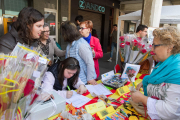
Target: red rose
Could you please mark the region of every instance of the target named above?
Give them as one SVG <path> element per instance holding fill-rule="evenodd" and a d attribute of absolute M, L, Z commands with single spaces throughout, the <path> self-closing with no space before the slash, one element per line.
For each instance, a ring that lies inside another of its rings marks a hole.
<path fill-rule="evenodd" d="M 137 37 L 137 39 L 141 41 L 142 39 L 143 38 Z"/>
<path fill-rule="evenodd" d="M 156 54 L 152 51 L 150 51 L 151 56 L 152 55 L 154 55 Z"/>
<path fill-rule="evenodd" d="M 143 48 L 146 46 L 143 44 L 142 47 Z"/>
<path fill-rule="evenodd" d="M 146 53 L 148 51 L 146 49 L 142 49 L 141 51 L 142 53 Z"/>
<path fill-rule="evenodd" d="M 149 48 L 152 48 L 152 45 L 149 45 Z"/>
<path fill-rule="evenodd" d="M 124 42 L 123 44 L 122 42 L 120 45 L 121 48 L 124 48 L 125 46 Z"/>
<path fill-rule="evenodd" d="M 138 44 L 137 40 L 135 39 L 132 41 L 134 46 L 137 46 Z"/>
<path fill-rule="evenodd" d="M 123 41 L 124 41 L 124 36 L 120 36 L 120 40 Z"/>
<path fill-rule="evenodd" d="M 130 42 L 126 41 L 125 43 L 126 45 L 130 45 Z"/>
<path fill-rule="evenodd" d="M 142 46 L 142 44 L 140 43 L 138 43 L 138 48 L 141 48 Z"/>

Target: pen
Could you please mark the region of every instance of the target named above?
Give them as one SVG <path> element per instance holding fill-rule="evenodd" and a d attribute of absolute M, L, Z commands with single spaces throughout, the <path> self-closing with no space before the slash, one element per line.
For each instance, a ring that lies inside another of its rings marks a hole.
<path fill-rule="evenodd" d="M 69 86 L 67 85 L 68 90 L 71 91 Z"/>

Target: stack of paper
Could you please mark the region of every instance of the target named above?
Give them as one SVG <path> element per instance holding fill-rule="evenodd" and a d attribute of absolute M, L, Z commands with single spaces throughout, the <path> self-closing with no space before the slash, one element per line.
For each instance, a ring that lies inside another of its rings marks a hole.
<path fill-rule="evenodd" d="M 86 87 L 90 93 L 94 93 L 93 92 L 97 95 L 109 95 L 113 93 L 107 89 L 103 84 L 99 84 L 97 85 L 86 85 Z"/>
<path fill-rule="evenodd" d="M 73 96 L 71 98 L 67 99 L 66 100 L 67 103 L 70 104 L 72 103 L 73 106 L 78 108 L 84 105 L 90 101 L 91 99 L 88 98 L 82 95 L 78 94 L 76 93 L 78 92 L 73 91 Z"/>

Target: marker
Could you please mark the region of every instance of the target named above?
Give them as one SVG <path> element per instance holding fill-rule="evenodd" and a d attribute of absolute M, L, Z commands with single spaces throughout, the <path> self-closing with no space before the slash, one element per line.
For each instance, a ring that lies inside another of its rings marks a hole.
<path fill-rule="evenodd" d="M 127 117 L 129 116 L 122 110 L 124 109 L 120 109 L 120 112 Z"/>
<path fill-rule="evenodd" d="M 119 115 L 119 118 L 124 120 L 126 118 L 117 113 L 115 113 L 118 117 Z"/>
<path fill-rule="evenodd" d="M 67 85 L 68 90 L 71 91 L 69 86 Z"/>
<path fill-rule="evenodd" d="M 106 116 L 105 120 L 112 120 L 110 117 Z"/>
<path fill-rule="evenodd" d="M 120 114 L 117 110 L 117 114 L 118 114 L 124 118 L 126 118 L 126 116 L 121 113 Z"/>

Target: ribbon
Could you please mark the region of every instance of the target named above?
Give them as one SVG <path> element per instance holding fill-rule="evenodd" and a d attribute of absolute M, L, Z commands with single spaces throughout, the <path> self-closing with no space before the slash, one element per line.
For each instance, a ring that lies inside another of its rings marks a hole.
<path fill-rule="evenodd" d="M 23 46 L 18 45 L 19 47 L 25 50 L 35 53 L 35 54 L 40 56 L 48 61 L 51 61 L 45 57 L 44 57 L 40 54 L 33 50 L 31 50 Z"/>
<path fill-rule="evenodd" d="M 8 85 L 0 84 L 0 86 L 11 88 L 15 87 L 15 84 L 19 85 L 19 83 L 17 81 L 5 78 L 4 77 L 5 80 L 10 82 L 15 83 L 13 86 Z M 11 90 L 4 92 L 0 93 L 0 95 L 12 92 L 19 91 L 19 89 L 14 89 L 16 90 Z"/>

